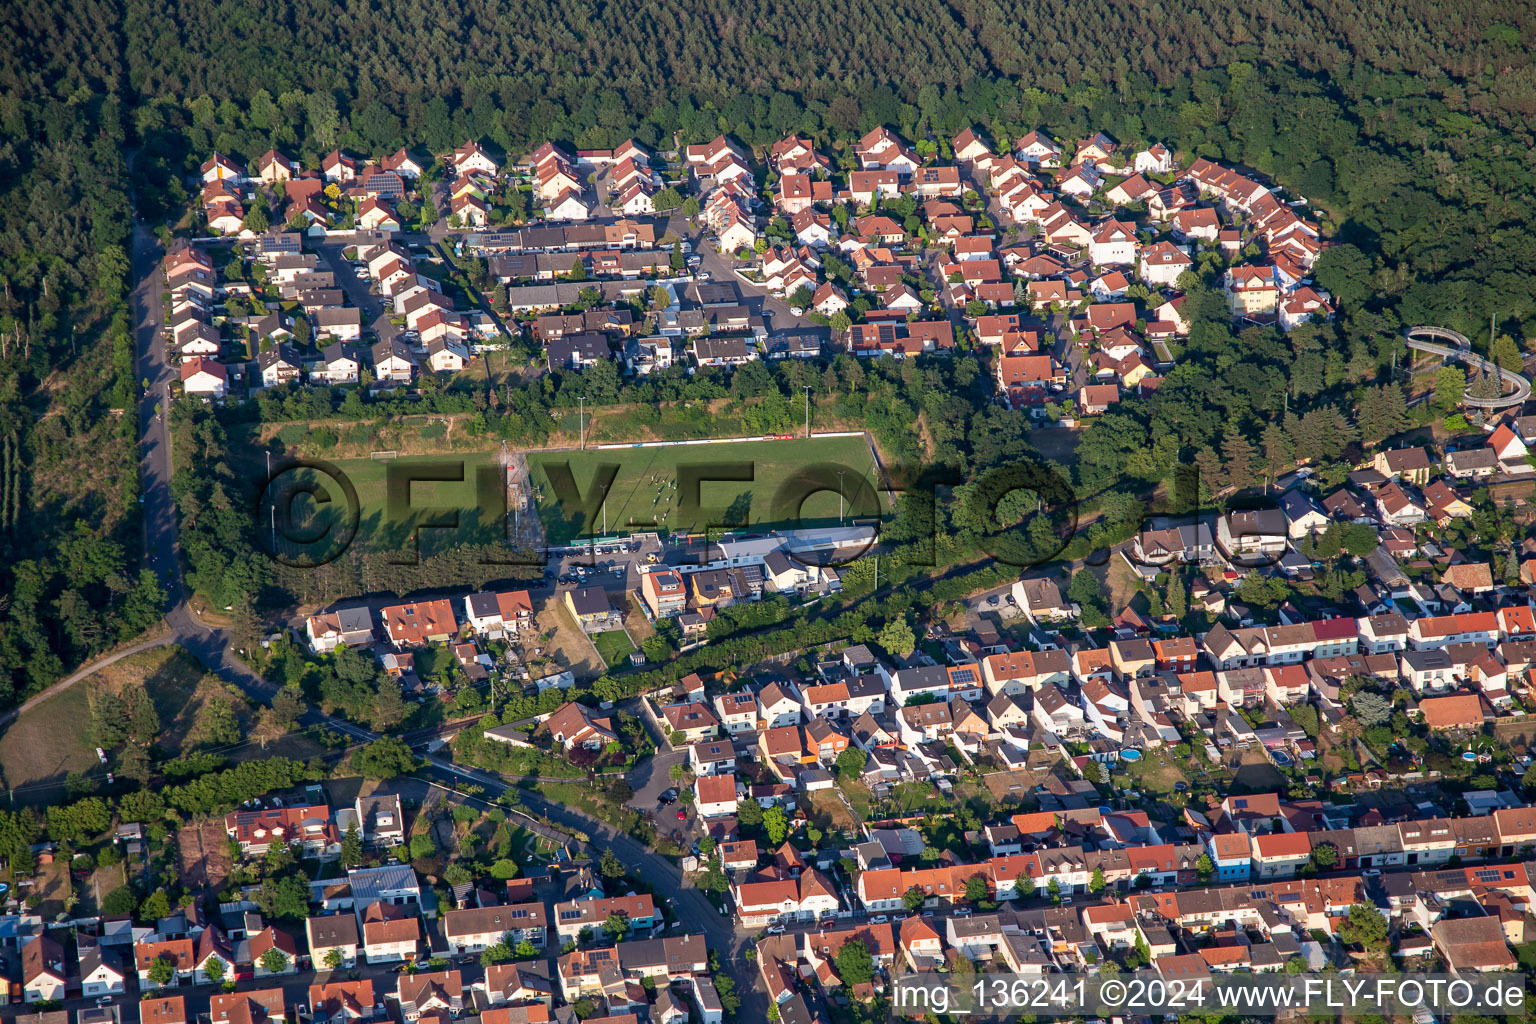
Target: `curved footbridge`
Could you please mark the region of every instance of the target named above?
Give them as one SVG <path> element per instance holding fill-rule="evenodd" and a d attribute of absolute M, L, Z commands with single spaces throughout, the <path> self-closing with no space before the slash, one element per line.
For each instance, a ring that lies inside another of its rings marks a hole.
<path fill-rule="evenodd" d="M 1524 376 L 1502 368 L 1473 352 L 1468 338 L 1458 332 L 1434 326 L 1414 326 L 1405 331 L 1406 342 L 1409 348 L 1457 360 L 1487 372 L 1496 373 L 1502 386 L 1512 387 L 1514 392 L 1502 394 L 1498 398 L 1473 397 L 1470 384 L 1463 398 L 1463 405 L 1485 409 L 1500 409 L 1519 405 L 1526 401 L 1531 391 L 1531 382 Z M 1430 338 L 1450 342 L 1450 345 L 1440 344 Z"/>

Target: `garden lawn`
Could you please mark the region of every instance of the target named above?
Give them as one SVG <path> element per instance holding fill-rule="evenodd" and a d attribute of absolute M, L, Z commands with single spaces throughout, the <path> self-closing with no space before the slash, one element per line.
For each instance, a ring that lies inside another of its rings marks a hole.
<path fill-rule="evenodd" d="M 636 647 L 624 630 L 618 629 L 597 634 L 592 637 L 593 643 L 603 661 L 610 669 L 623 664 Z"/>

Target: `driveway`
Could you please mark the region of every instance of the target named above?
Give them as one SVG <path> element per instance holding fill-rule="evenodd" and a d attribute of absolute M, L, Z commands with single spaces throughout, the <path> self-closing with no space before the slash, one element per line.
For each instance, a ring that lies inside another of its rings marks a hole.
<path fill-rule="evenodd" d="M 970 611 L 978 615 L 985 613 L 995 615 L 1002 619 L 1010 619 L 1020 614 L 1017 606 L 1011 603 L 1011 592 L 1012 582 L 982 592 L 964 601 Z"/>
<path fill-rule="evenodd" d="M 1069 327 L 1066 314 L 1058 313 L 1051 316 L 1050 327 L 1056 337 L 1053 352 L 1058 362 L 1067 366 L 1069 380 L 1068 391 L 1074 393 L 1088 382 L 1088 374 L 1081 347 L 1077 343 Z"/>

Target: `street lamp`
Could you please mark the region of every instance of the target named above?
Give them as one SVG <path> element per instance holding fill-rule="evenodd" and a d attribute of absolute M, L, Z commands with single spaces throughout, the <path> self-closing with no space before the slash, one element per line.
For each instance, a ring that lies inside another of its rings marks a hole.
<path fill-rule="evenodd" d="M 809 417 L 809 399 L 812 388 L 810 385 L 802 385 L 805 392 L 805 435 L 808 440 L 810 438 Z"/>
<path fill-rule="evenodd" d="M 839 488 L 840 510 L 839 516 L 840 520 L 840 525 L 844 525 L 845 505 L 845 500 L 843 480 L 846 470 L 838 470 L 839 482 Z"/>
<path fill-rule="evenodd" d="M 584 450 L 584 396 L 578 396 L 579 408 L 578 422 L 579 436 L 579 445 L 581 450 Z"/>

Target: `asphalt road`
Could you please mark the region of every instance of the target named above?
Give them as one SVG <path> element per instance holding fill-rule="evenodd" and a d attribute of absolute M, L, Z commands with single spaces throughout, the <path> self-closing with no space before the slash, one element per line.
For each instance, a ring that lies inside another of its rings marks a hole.
<path fill-rule="evenodd" d="M 168 425 L 171 382 L 177 378 L 168 361 L 168 348 L 161 335 L 163 310 L 161 299 L 162 282 L 159 269 L 163 248 L 144 223 L 135 222 L 132 265 L 137 283 L 132 293 L 132 301 L 138 374 L 146 384 L 139 406 L 140 459 L 141 465 L 140 483 L 146 559 L 169 598 L 172 609 L 182 602 L 174 506 L 170 490 L 171 472 L 171 446 Z"/>
<path fill-rule="evenodd" d="M 343 259 L 342 254 L 345 249 L 357 243 L 347 242 L 322 242 L 314 248 L 326 268 L 332 271 L 338 284 L 351 304 L 362 310 L 362 322 L 365 333 L 370 330 L 381 340 L 390 340 L 401 330 L 389 321 L 389 310 L 385 307 L 383 297 L 370 293 L 371 278 L 357 278 L 354 266 Z"/>
<path fill-rule="evenodd" d="M 747 960 L 748 932 L 736 927 L 734 917 L 722 915 L 700 890 L 685 886 L 681 871 L 667 858 L 660 856 L 629 836 L 568 806 L 552 803 L 535 792 L 520 789 L 516 792 L 524 809 L 555 825 L 582 831 L 590 837 L 589 848 L 597 858 L 610 848 L 621 863 L 654 886 L 659 897 L 668 900 L 679 920 L 684 921 L 682 932 L 705 934 L 710 949 L 717 951 L 722 969 L 733 978 L 743 1001 L 737 1019 L 745 1022 L 764 1019 L 768 1003 L 766 994 L 756 988 L 757 973 L 754 962 Z M 502 779 L 428 755 L 428 772 L 435 778 L 451 782 L 456 778 L 484 786 L 489 799 L 513 787 Z M 368 731 L 352 727 L 346 730 L 360 735 Z"/>
<path fill-rule="evenodd" d="M 138 282 L 133 295 L 140 373 L 150 381 L 140 407 L 142 484 L 146 553 L 169 597 L 166 619 L 172 630 L 172 638 L 224 681 L 234 684 L 258 703 L 267 704 L 277 689 L 238 659 L 227 634 L 202 622 L 188 603 L 178 569 L 177 523 L 170 488 L 172 468 L 167 420 L 155 407 L 165 396 L 171 373 L 159 335 L 160 313 L 159 244 L 141 224 L 135 230 L 133 264 Z M 635 869 L 669 899 L 686 930 L 703 932 L 736 982 L 742 1001 L 742 1020 L 763 1019 L 767 1010 L 767 997 L 755 988 L 756 972 L 744 956 L 746 936 L 697 889 L 685 888 L 679 868 L 637 841 L 572 808 L 548 802 L 536 793 L 519 791 L 521 804 L 557 825 L 587 833 L 596 854 L 611 848 L 624 864 Z M 449 784 L 460 779 L 480 784 L 492 798 L 510 787 L 503 779 L 467 769 L 435 755 L 426 756 L 428 775 Z M 324 725 L 364 742 L 378 738 L 369 730 L 310 708 L 301 723 Z M 626 576 L 635 574 L 632 561 Z"/>
<path fill-rule="evenodd" d="M 700 260 L 699 269 L 710 273 L 709 283 L 729 283 L 734 285 L 741 297 L 741 303 L 754 312 L 764 315 L 769 330 L 810 327 L 815 325 L 808 318 L 793 316 L 789 303 L 770 294 L 767 289 L 743 280 L 735 275 L 735 260 L 718 252 L 713 241 L 706 238 L 703 232 L 690 224 L 686 218 L 676 215 L 666 221 L 663 229 L 687 240 Z"/>
<path fill-rule="evenodd" d="M 160 262 L 164 252 L 145 224 L 135 223 L 132 260 L 136 283 L 132 296 L 138 372 L 146 384 L 139 406 L 141 488 L 145 557 L 167 595 L 166 621 L 171 632 L 162 642 L 179 644 L 222 680 L 238 687 L 257 704 L 269 704 L 277 689 L 238 658 L 230 634 L 201 620 L 190 603 L 180 575 L 178 529 L 171 487 L 173 468 L 168 422 L 169 384 L 175 378 L 160 331 L 162 320 Z M 554 824 L 590 835 L 590 848 L 599 856 L 607 848 L 656 887 L 688 930 L 705 934 L 742 998 L 741 1020 L 757 1020 L 767 1016 L 767 997 L 755 988 L 756 970 L 745 954 L 747 937 L 698 890 L 686 887 L 679 868 L 630 837 L 571 807 L 551 803 L 535 792 L 518 791 L 522 805 Z M 505 781 L 428 753 L 424 769 L 431 779 L 450 785 L 461 779 L 482 786 L 491 798 L 512 787 Z M 328 726 L 363 743 L 379 738 L 377 733 L 310 707 L 299 724 Z M 648 784 L 656 766 L 648 766 L 642 785 Z M 623 584 L 636 572 L 629 564 Z M 66 680 L 38 697 L 54 693 Z M 621 584 L 611 573 L 607 582 Z"/>

